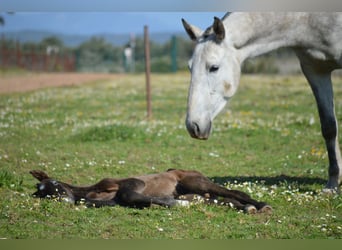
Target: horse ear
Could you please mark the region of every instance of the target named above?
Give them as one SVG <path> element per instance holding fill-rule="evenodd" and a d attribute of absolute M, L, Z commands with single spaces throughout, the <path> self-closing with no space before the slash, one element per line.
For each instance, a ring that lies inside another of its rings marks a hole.
<path fill-rule="evenodd" d="M 196 41 L 201 35 L 203 33 L 202 30 L 195 26 L 188 24 L 182 17 L 183 28 L 184 26 L 185 30 L 189 36 L 191 40 Z"/>
<path fill-rule="evenodd" d="M 40 181 L 42 181 L 46 179 L 47 179 L 51 178 L 44 172 L 39 170 L 31 170 L 29 173 L 34 177 Z"/>
<path fill-rule="evenodd" d="M 223 41 L 225 37 L 225 29 L 222 21 L 218 17 L 214 17 L 213 29 L 216 36 L 216 41 L 219 42 Z"/>

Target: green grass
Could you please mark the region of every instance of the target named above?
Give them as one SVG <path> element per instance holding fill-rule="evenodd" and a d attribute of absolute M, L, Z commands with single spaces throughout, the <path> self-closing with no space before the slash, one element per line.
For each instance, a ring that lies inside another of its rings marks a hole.
<path fill-rule="evenodd" d="M 145 79 L 143 75 L 127 76 L 112 80 L 77 86 L 39 90 L 31 92 L 0 96 L 0 238 L 100 238 L 123 239 L 137 238 L 152 239 L 199 239 L 308 238 L 342 238 L 342 196 L 328 196 L 320 193 L 327 176 L 327 156 L 321 135 L 319 121 L 313 96 L 303 77 L 247 76 L 242 77 L 238 93 L 223 112 L 215 119 L 213 134 L 208 141 L 193 140 L 187 133 L 184 124 L 189 74 L 184 74 L 152 75 L 153 107 L 153 120 L 146 121 L 145 94 Z M 32 198 L 36 181 L 27 173 L 33 169 L 41 169 L 57 179 L 76 184 L 90 184 L 104 177 L 124 177 L 139 174 L 159 172 L 170 168 L 197 169 L 220 184 L 250 193 L 253 197 L 267 202 L 274 207 L 273 215 L 247 215 L 225 207 L 194 205 L 189 208 L 168 208 L 156 207 L 141 210 L 118 207 L 108 207 L 97 209 L 89 209 L 79 206 Z M 342 112 L 342 78 L 335 78 L 336 113 L 341 124 Z"/>

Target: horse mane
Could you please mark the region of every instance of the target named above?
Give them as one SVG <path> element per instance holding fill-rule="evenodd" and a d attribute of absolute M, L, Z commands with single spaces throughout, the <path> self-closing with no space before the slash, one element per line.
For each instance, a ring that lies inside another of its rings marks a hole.
<path fill-rule="evenodd" d="M 230 16 L 233 12 L 228 12 L 220 19 L 223 21 Z"/>

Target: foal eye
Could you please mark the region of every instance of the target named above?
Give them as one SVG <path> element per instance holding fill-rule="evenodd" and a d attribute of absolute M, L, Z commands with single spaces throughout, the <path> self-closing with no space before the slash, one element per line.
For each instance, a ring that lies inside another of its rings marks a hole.
<path fill-rule="evenodd" d="M 219 68 L 219 66 L 215 65 L 214 65 L 209 68 L 209 72 L 212 73 L 217 72 Z"/>
<path fill-rule="evenodd" d="M 45 189 L 45 185 L 43 184 L 37 184 L 37 188 L 41 191 Z"/>

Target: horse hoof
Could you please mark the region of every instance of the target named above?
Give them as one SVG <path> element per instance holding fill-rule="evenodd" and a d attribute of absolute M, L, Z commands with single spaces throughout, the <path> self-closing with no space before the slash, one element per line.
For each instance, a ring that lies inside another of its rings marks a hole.
<path fill-rule="evenodd" d="M 341 193 L 339 189 L 337 188 L 331 188 L 327 187 L 322 189 L 322 193 L 326 195 L 334 195 L 339 194 Z"/>
<path fill-rule="evenodd" d="M 273 209 L 270 205 L 266 205 L 262 207 L 259 211 L 261 213 L 271 214 Z"/>
<path fill-rule="evenodd" d="M 189 207 L 190 206 L 190 202 L 186 200 L 176 200 L 175 206 L 185 207 Z"/>
<path fill-rule="evenodd" d="M 244 208 L 244 212 L 248 214 L 256 214 L 257 212 L 257 210 L 255 206 L 251 205 L 246 205 Z"/>

